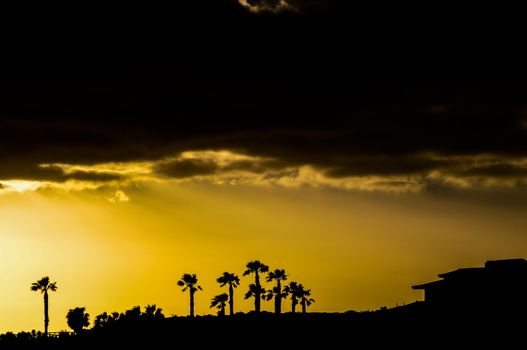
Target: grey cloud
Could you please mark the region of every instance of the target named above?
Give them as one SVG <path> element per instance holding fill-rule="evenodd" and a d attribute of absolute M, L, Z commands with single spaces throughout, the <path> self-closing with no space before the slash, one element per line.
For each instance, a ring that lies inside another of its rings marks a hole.
<path fill-rule="evenodd" d="M 501 178 L 506 178 L 527 177 L 527 166 L 514 163 L 513 162 L 509 163 L 502 162 L 500 163 L 494 163 L 479 165 L 475 165 L 459 171 L 453 172 L 458 176 L 475 176 Z"/>
<path fill-rule="evenodd" d="M 121 175 L 110 173 L 97 172 L 79 171 L 69 173 L 64 175 L 64 179 L 73 179 L 83 181 L 91 181 L 102 182 L 120 180 L 124 177 Z"/>
<path fill-rule="evenodd" d="M 272 172 L 265 173 L 264 180 L 278 180 L 284 178 L 297 178 L 299 175 L 299 170 L 297 169 L 289 169 L 285 170 Z"/>
<path fill-rule="evenodd" d="M 219 164 L 214 158 L 191 158 L 187 159 L 178 159 L 167 161 L 162 161 L 155 165 L 153 170 L 155 174 L 167 177 L 180 178 L 187 178 L 195 176 L 211 175 L 218 174 L 223 174 L 241 171 L 256 174 L 260 174 L 280 170 L 287 167 L 288 163 L 280 160 L 258 159 L 229 160 L 226 164 Z"/>
<path fill-rule="evenodd" d="M 341 161 L 339 166 L 332 166 L 328 163 L 329 169 L 324 173 L 330 177 L 339 178 L 353 176 L 384 175 L 400 175 L 419 174 L 450 166 L 458 162 L 452 160 L 436 159 L 420 155 L 394 155 L 391 156 L 349 157 L 348 161 Z M 339 164 L 335 160 L 333 163 Z"/>
<path fill-rule="evenodd" d="M 288 1 L 284 0 L 239 0 L 239 3 L 243 6 L 255 12 L 262 12 L 266 11 L 273 12 L 278 12 L 286 10 L 293 10 L 294 8 Z"/>
<path fill-rule="evenodd" d="M 164 162 L 159 164 L 154 168 L 154 172 L 164 176 L 176 178 L 186 178 L 201 175 L 211 175 L 217 172 L 219 168 L 217 164 L 213 160 L 205 159 L 182 159 L 168 162 Z"/>
<path fill-rule="evenodd" d="M 322 8 L 334 3 L 334 0 L 238 0 L 239 4 L 255 12 L 271 12 L 276 13 L 286 11 L 298 11 L 314 9 L 318 8 Z"/>
<path fill-rule="evenodd" d="M 274 170 L 281 169 L 287 166 L 287 162 L 279 160 L 240 160 L 231 162 L 220 169 L 223 171 L 245 171 L 253 173 L 263 173 L 270 170 Z"/>
<path fill-rule="evenodd" d="M 50 166 L 46 167 L 42 167 L 22 160 L 19 162 L 12 161 L 14 162 L 8 164 L 4 164 L 5 166 L 0 173 L 0 179 L 7 180 L 19 179 L 37 181 L 65 182 L 65 181 L 69 180 L 92 181 L 103 182 L 122 179 L 121 175 L 110 173 L 93 172 L 85 171 L 78 171 L 66 173 L 59 167 Z"/>

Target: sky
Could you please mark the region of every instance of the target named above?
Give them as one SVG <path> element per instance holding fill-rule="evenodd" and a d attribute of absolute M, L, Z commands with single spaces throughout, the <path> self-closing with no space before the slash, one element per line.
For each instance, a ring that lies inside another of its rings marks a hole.
<path fill-rule="evenodd" d="M 308 310 L 322 312 L 373 310 L 417 301 L 424 297 L 410 286 L 434 280 L 438 274 L 461 267 L 482 266 L 487 259 L 526 257 L 527 161 L 527 111 L 525 75 L 508 53 L 506 28 L 490 33 L 478 26 L 478 36 L 431 17 L 413 21 L 377 14 L 370 18 L 360 9 L 336 1 L 298 0 L 221 0 L 183 3 L 175 12 L 124 16 L 115 28 L 74 18 L 69 30 L 44 27 L 29 33 L 21 59 L 3 60 L 0 69 L 0 281 L 0 332 L 43 329 L 42 295 L 30 291 L 31 283 L 48 274 L 59 287 L 50 297 L 50 331 L 67 329 L 65 315 L 70 308 L 85 306 L 93 319 L 99 312 L 123 311 L 137 305 L 157 304 L 168 315 L 187 315 L 189 297 L 175 284 L 184 273 L 196 273 L 204 290 L 196 296 L 196 314 L 213 314 L 209 299 L 223 291 L 215 281 L 225 270 L 241 276 L 248 261 L 258 259 L 273 268 L 285 268 L 290 279 L 309 287 L 316 302 Z M 252 278 L 243 277 L 234 297 L 237 311 L 251 311 L 253 301 L 242 299 Z M 263 309 L 272 311 L 272 302 L 264 302 Z"/>

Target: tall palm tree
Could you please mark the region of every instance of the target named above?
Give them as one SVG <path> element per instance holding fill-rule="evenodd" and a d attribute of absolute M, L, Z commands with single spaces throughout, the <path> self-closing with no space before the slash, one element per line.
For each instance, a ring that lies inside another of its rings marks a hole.
<path fill-rule="evenodd" d="M 177 282 L 178 286 L 183 287 L 185 287 L 181 290 L 184 292 L 188 289 L 189 290 L 190 298 L 190 317 L 194 317 L 194 295 L 197 290 L 202 290 L 201 286 L 197 285 L 198 282 L 196 274 L 184 274 L 181 279 Z"/>
<path fill-rule="evenodd" d="M 306 313 L 307 306 L 310 306 L 315 300 L 311 298 L 310 299 L 311 294 L 311 290 L 309 289 L 305 289 L 303 285 L 299 283 L 298 288 L 298 298 L 300 299 L 300 303 L 302 307 L 302 313 Z"/>
<path fill-rule="evenodd" d="M 211 301 L 210 309 L 211 308 L 215 307 L 219 309 L 218 313 L 218 316 L 225 316 L 225 310 L 226 304 L 229 299 L 229 296 L 225 293 L 215 296 Z"/>
<path fill-rule="evenodd" d="M 255 280 L 254 287 L 249 286 L 249 290 L 246 294 L 246 299 L 254 295 L 255 301 L 255 312 L 259 314 L 261 307 L 261 298 L 265 290 L 261 286 L 260 282 L 259 273 L 264 273 L 269 271 L 269 267 L 257 260 L 247 262 L 246 271 L 242 274 L 245 276 L 254 273 L 255 275 Z"/>
<path fill-rule="evenodd" d="M 284 269 L 275 269 L 274 271 L 270 271 L 267 276 L 267 281 L 270 282 L 276 279 L 276 285 L 268 296 L 268 299 L 272 298 L 274 294 L 275 304 L 275 313 L 280 314 L 281 312 L 281 302 L 282 298 L 286 296 L 282 290 L 281 286 L 281 282 L 287 280 L 287 276 Z"/>
<path fill-rule="evenodd" d="M 57 287 L 56 282 L 50 282 L 50 277 L 46 276 L 35 282 L 31 286 L 31 291 L 40 291 L 44 296 L 44 317 L 45 335 L 47 336 L 48 332 L 49 320 L 48 303 L 49 305 L 48 296 L 48 291 L 56 291 Z"/>
<path fill-rule="evenodd" d="M 239 277 L 236 275 L 231 273 L 225 272 L 224 272 L 222 276 L 220 276 L 217 280 L 221 287 L 224 287 L 225 285 L 229 285 L 229 314 L 232 316 L 234 313 L 234 288 L 236 288 L 240 283 Z"/>
<path fill-rule="evenodd" d="M 299 290 L 298 286 L 299 286 L 297 282 L 292 281 L 288 285 L 284 287 L 284 292 L 286 295 L 290 295 L 292 306 L 291 304 L 291 309 L 292 313 L 296 313 L 296 305 L 298 304 Z"/>

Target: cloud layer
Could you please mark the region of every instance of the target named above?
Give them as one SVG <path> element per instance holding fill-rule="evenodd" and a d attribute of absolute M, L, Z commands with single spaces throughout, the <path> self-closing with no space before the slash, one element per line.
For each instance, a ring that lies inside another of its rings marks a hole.
<path fill-rule="evenodd" d="M 207 183 L 224 186 L 278 186 L 288 188 L 315 187 L 333 188 L 343 190 L 394 192 L 398 193 L 449 190 L 527 190 L 527 157 L 514 157 L 506 158 L 494 155 L 460 156 L 425 153 L 391 159 L 384 157 L 347 157 L 346 172 L 336 171 L 334 167 L 327 167 L 287 162 L 271 158 L 244 154 L 226 150 L 204 150 L 202 151 L 187 151 L 168 157 L 152 160 L 91 164 L 41 164 L 39 168 L 54 169 L 60 176 L 38 180 L 3 180 L 0 190 L 8 192 L 44 189 L 81 190 L 114 189 L 108 200 L 114 203 L 121 203 L 129 200 L 123 189 L 153 182 L 174 183 Z"/>
<path fill-rule="evenodd" d="M 467 56 L 458 47 L 445 47 L 420 26 L 423 36 L 405 46 L 396 26 L 360 22 L 361 11 L 347 11 L 340 2 L 287 0 L 222 0 L 184 4 L 159 33 L 147 36 L 149 42 L 158 38 L 163 47 L 171 46 L 173 53 L 163 53 L 165 64 L 138 64 L 131 62 L 24 62 L 0 67 L 0 184 L 9 189 L 9 181 L 28 181 L 76 187 L 127 186 L 140 181 L 210 181 L 217 183 L 239 183 L 328 186 L 363 189 L 400 189 L 411 191 L 448 186 L 463 188 L 523 187 L 527 154 L 527 92 L 526 75 L 507 60 L 506 65 L 484 62 L 486 55 Z M 253 14 L 239 4 L 264 11 L 268 14 Z M 230 161 L 221 160 L 221 152 L 228 152 Z M 443 41 L 451 38 L 442 31 Z M 485 38 L 487 52 L 491 41 Z M 139 45 L 137 36 L 132 45 Z M 425 50 L 428 42 L 432 51 Z"/>

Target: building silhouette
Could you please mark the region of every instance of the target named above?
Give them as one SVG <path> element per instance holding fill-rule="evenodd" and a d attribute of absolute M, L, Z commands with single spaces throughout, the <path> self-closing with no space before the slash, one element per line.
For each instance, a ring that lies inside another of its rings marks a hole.
<path fill-rule="evenodd" d="M 415 290 L 424 290 L 424 304 L 428 307 L 437 311 L 462 313 L 463 312 L 497 314 L 508 314 L 527 311 L 527 261 L 523 259 L 507 259 L 503 260 L 487 261 L 484 267 L 470 268 L 462 268 L 438 275 L 441 279 L 436 281 L 412 286 Z"/>

